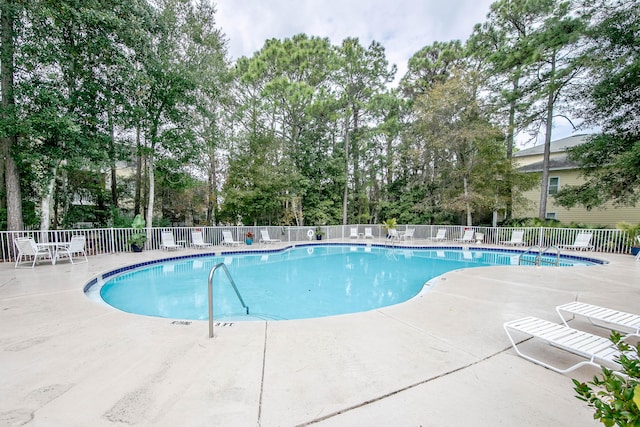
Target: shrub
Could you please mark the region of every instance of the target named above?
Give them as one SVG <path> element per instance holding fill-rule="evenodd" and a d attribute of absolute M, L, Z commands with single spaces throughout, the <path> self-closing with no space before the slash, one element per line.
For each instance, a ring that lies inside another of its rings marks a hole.
<path fill-rule="evenodd" d="M 621 355 L 618 360 L 622 368 L 620 372 L 615 372 L 603 366 L 601 377 L 595 376 L 593 380 L 585 383 L 573 379 L 574 389 L 577 393 L 577 398 L 588 403 L 589 407 L 594 408 L 594 418 L 608 427 L 616 426 L 640 426 L 640 343 L 631 345 L 622 340 L 620 333 L 612 332 L 611 339 L 620 351 Z"/>

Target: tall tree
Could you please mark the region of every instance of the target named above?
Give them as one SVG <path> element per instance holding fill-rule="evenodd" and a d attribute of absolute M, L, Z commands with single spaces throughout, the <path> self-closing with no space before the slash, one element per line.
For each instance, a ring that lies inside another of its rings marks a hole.
<path fill-rule="evenodd" d="M 480 59 L 486 77 L 485 84 L 495 109 L 494 116 L 506 135 L 505 144 L 507 158 L 512 159 L 516 136 L 528 126 L 533 117 L 526 113 L 532 108 L 524 96 L 522 87 L 526 78 L 525 71 L 534 59 L 533 52 L 536 44 L 531 41 L 532 34 L 552 9 L 553 0 L 499 0 L 492 4 L 486 22 L 475 26 L 474 31 L 466 45 L 469 54 Z M 513 207 L 513 192 L 511 197 L 506 197 L 506 219 L 511 218 Z M 506 182 L 507 191 L 511 187 L 511 183 Z"/>
<path fill-rule="evenodd" d="M 640 38 L 638 32 L 640 25 L 640 4 L 636 1 L 624 0 L 606 1 L 602 0 L 585 9 L 584 13 L 591 19 L 592 25 L 587 29 L 588 47 L 583 55 L 591 77 L 577 97 L 585 107 L 581 112 L 585 121 L 584 126 L 600 126 L 603 134 L 594 136 L 588 143 L 571 149 L 571 157 L 580 164 L 587 180 L 583 185 L 564 187 L 556 197 L 557 202 L 567 207 L 571 207 L 580 204 L 590 209 L 611 201 L 618 205 L 635 205 L 640 199 L 640 95 Z"/>
<path fill-rule="evenodd" d="M 0 2 L 0 89 L 2 98 L 0 105 L 0 155 L 2 155 L 0 173 L 4 185 L 0 192 L 4 192 L 4 197 L 0 197 L 0 208 L 6 206 L 7 212 L 7 230 L 20 230 L 24 228 L 22 214 L 22 206 L 19 173 L 15 158 L 14 148 L 17 143 L 18 132 L 14 91 L 14 61 L 16 37 L 15 26 L 22 19 L 21 2 L 13 0 L 7 0 Z"/>
<path fill-rule="evenodd" d="M 187 54 L 192 60 L 191 65 L 196 83 L 194 111 L 196 146 L 199 150 L 207 180 L 206 200 L 207 224 L 214 225 L 218 222 L 218 208 L 220 164 L 221 150 L 226 147 L 224 143 L 229 134 L 225 129 L 231 122 L 229 111 L 230 106 L 231 76 L 227 59 L 226 39 L 221 30 L 216 26 L 215 9 L 208 1 L 201 0 L 192 11 L 188 19 L 189 24 L 185 30 L 189 32 L 192 42 L 188 46 Z"/>
<path fill-rule="evenodd" d="M 492 208 L 500 190 L 487 183 L 496 183 L 496 178 L 509 169 L 510 163 L 506 157 L 501 133 L 490 124 L 478 101 L 478 82 L 476 72 L 456 70 L 446 81 L 434 84 L 428 92 L 418 98 L 415 105 L 419 128 L 426 142 L 425 152 L 435 152 L 427 157 L 429 162 L 437 155 L 448 163 L 436 170 L 439 176 L 435 176 L 446 195 L 443 199 L 448 208 L 464 213 L 466 225 L 473 225 L 473 213 L 483 209 Z"/>
<path fill-rule="evenodd" d="M 371 104 L 377 95 L 385 92 L 387 84 L 392 81 L 396 71 L 395 65 L 390 67 L 383 47 L 375 41 L 366 49 L 361 46 L 358 39 L 347 38 L 337 50 L 339 67 L 335 77 L 342 114 L 342 122 L 345 163 L 345 182 L 343 191 L 342 224 L 348 224 L 349 187 L 353 186 L 355 206 L 362 206 L 366 197 L 364 190 L 365 186 L 363 181 L 362 164 L 363 150 L 367 150 L 368 140 L 365 128 L 371 115 Z"/>
<path fill-rule="evenodd" d="M 583 71 L 582 62 L 579 54 L 578 43 L 584 33 L 585 24 L 581 16 L 575 16 L 569 2 L 558 2 L 540 29 L 532 34 L 533 40 L 536 46 L 533 63 L 535 67 L 532 71 L 537 77 L 527 88 L 534 102 L 541 107 L 536 112 L 535 105 L 533 113 L 544 126 L 545 130 L 543 160 L 541 182 L 541 194 L 539 208 L 539 219 L 545 219 L 547 206 L 550 150 L 554 114 L 558 109 L 567 108 L 566 103 L 570 90 L 570 85 L 576 81 Z"/>
<path fill-rule="evenodd" d="M 465 54 L 462 44 L 458 39 L 446 42 L 441 42 L 437 41 L 430 45 L 425 46 L 413 55 L 411 57 L 408 62 L 408 70 L 402 78 L 400 82 L 400 86 L 404 96 L 410 99 L 414 99 L 420 95 L 425 93 L 434 85 L 440 83 L 444 83 L 455 69 L 460 68 L 465 62 Z"/>
<path fill-rule="evenodd" d="M 330 103 L 330 82 L 328 78 L 335 64 L 334 55 L 328 40 L 299 34 L 290 39 L 280 40 L 268 40 L 262 49 L 249 59 L 243 58 L 237 64 L 239 79 L 236 94 L 241 115 L 240 122 L 239 142 L 243 141 L 256 154 L 245 153 L 241 144 L 235 147 L 230 159 L 230 179 L 226 188 L 225 204 L 233 199 L 235 208 L 242 210 L 232 214 L 248 216 L 248 211 L 259 213 L 261 204 L 254 200 L 257 187 L 266 195 L 270 208 L 261 210 L 269 217 L 262 220 L 301 225 L 308 221 L 317 222 L 327 221 L 320 216 L 326 215 L 319 203 L 318 194 L 324 194 L 328 176 L 322 172 L 330 162 L 335 153 L 331 146 L 331 139 L 327 123 L 331 121 L 332 112 L 326 108 Z M 280 213 L 276 214 L 274 203 L 281 203 Z M 237 180 L 231 173 L 242 173 L 243 179 Z M 243 163 L 242 168 L 235 167 L 235 163 Z M 256 220 L 255 215 L 249 215 L 249 219 Z"/>
<path fill-rule="evenodd" d="M 147 227 L 151 227 L 153 223 L 155 203 L 155 175 L 158 162 L 177 168 L 189 164 L 191 158 L 198 155 L 203 146 L 198 146 L 194 127 L 197 122 L 194 111 L 198 94 L 203 92 L 204 85 L 202 64 L 209 62 L 210 55 L 219 56 L 224 52 L 222 40 L 218 40 L 212 51 L 209 39 L 205 44 L 203 36 L 220 38 L 222 34 L 215 32 L 212 20 L 214 15 L 213 8 L 208 2 L 191 3 L 180 0 L 163 0 L 158 3 L 158 11 L 156 17 L 156 27 L 157 31 L 153 33 L 146 49 L 140 52 L 139 61 L 142 68 L 138 82 L 139 86 L 137 90 L 142 94 L 139 106 L 140 110 L 140 122 L 143 129 L 146 172 L 148 183 L 148 199 L 146 217 Z M 206 55 L 207 59 L 202 59 L 197 53 Z M 206 44 L 208 50 L 203 50 Z"/>

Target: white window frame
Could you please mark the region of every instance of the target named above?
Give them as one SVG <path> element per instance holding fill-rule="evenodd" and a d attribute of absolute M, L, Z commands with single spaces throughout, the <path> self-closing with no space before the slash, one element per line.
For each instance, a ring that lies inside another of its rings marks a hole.
<path fill-rule="evenodd" d="M 548 190 L 548 195 L 553 195 L 557 194 L 560 189 L 560 177 L 556 176 L 550 176 L 548 179 L 548 185 L 547 192 Z M 552 180 L 556 180 L 556 184 L 552 186 Z M 552 188 L 556 189 L 554 190 L 556 191 L 552 191 Z"/>
<path fill-rule="evenodd" d="M 550 219 L 557 220 L 557 213 L 555 212 L 547 212 L 545 215 L 545 219 Z"/>

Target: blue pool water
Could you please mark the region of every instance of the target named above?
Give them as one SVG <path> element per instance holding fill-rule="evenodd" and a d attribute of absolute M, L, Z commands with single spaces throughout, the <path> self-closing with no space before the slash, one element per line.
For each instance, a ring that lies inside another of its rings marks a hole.
<path fill-rule="evenodd" d="M 224 261 L 250 311 L 248 317 L 223 271 L 216 271 L 213 282 L 214 319 L 220 320 L 293 319 L 328 316 L 365 311 L 401 303 L 417 295 L 427 281 L 446 272 L 461 268 L 517 264 L 518 253 L 472 250 L 395 248 L 355 245 L 316 245 L 288 249 L 283 251 L 186 258 L 154 264 L 123 272 L 107 280 L 100 289 L 100 297 L 110 305 L 123 311 L 145 315 L 187 320 L 208 319 L 208 276 L 212 267 Z M 574 259 L 562 261 L 562 265 L 585 265 L 589 262 Z"/>

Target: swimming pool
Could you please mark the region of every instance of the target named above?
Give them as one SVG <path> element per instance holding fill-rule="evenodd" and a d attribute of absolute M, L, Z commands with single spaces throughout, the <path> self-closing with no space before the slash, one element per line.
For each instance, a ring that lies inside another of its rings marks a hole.
<path fill-rule="evenodd" d="M 517 265 L 520 252 L 451 248 L 408 248 L 371 245 L 346 245 L 326 244 L 293 247 L 278 251 L 231 253 L 215 256 L 184 257 L 117 270 L 103 275 L 104 282 L 96 280 L 84 289 L 89 293 L 97 294 L 108 304 L 122 311 L 144 315 L 187 320 L 208 319 L 208 274 L 215 265 L 222 262 L 227 266 L 249 311 L 248 315 L 224 274 L 220 272 L 214 276 L 213 284 L 214 318 L 218 320 L 295 319 L 327 316 L 366 311 L 401 303 L 417 295 L 428 281 L 449 271 L 464 268 L 497 265 Z M 586 258 L 563 258 L 561 265 L 586 265 L 591 264 Z"/>

